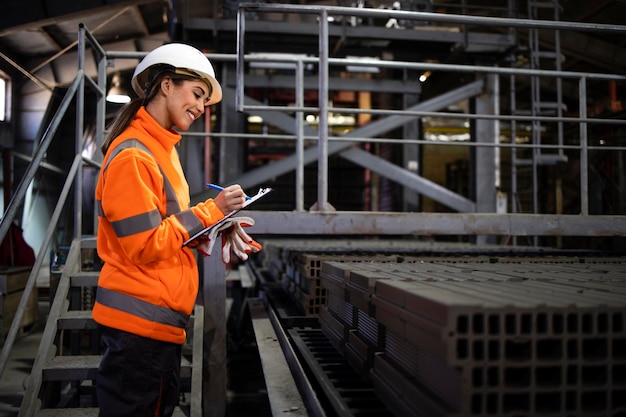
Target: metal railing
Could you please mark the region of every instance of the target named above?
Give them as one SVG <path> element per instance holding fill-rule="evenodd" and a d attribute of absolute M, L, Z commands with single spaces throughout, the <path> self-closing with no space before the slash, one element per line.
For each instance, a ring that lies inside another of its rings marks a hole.
<path fill-rule="evenodd" d="M 82 179 L 81 175 L 83 166 L 87 165 L 99 167 L 97 163 L 81 156 L 84 121 L 84 91 L 85 85 L 94 90 L 100 99 L 104 100 L 104 88 L 100 87 L 106 82 L 94 83 L 85 73 L 85 51 L 88 43 L 99 54 L 103 70 L 105 64 L 104 60 L 105 54 L 97 42 L 83 25 L 79 29 L 78 58 L 78 68 L 76 76 L 70 86 L 38 145 L 38 147 L 0 221 L 0 241 L 3 240 L 19 209 L 23 202 L 27 191 L 40 167 L 43 160 L 64 116 L 67 112 L 72 100 L 76 99 L 76 146 L 74 159 L 48 224 L 48 227 L 32 268 L 0 354 L 0 377 L 3 373 L 20 326 L 42 265 L 47 256 L 48 249 L 53 237 L 57 232 L 57 225 L 73 185 L 75 198 L 74 205 L 74 237 L 79 238 L 81 234 L 82 203 L 81 199 Z"/>
<path fill-rule="evenodd" d="M 447 112 L 423 112 L 404 109 L 392 110 L 371 110 L 349 109 L 354 113 L 361 113 L 426 117 L 439 117 L 537 123 L 541 122 L 576 123 L 580 129 L 579 145 L 522 144 L 446 143 L 446 145 L 490 147 L 520 149 L 556 149 L 560 154 L 565 149 L 579 150 L 581 163 L 580 176 L 580 198 L 581 214 L 589 215 L 588 188 L 588 151 L 593 150 L 626 150 L 624 146 L 596 147 L 588 145 L 587 124 L 601 124 L 624 125 L 626 121 L 612 119 L 588 118 L 586 112 L 587 107 L 586 84 L 588 80 L 625 81 L 626 77 L 622 75 L 519 68 L 505 68 L 490 66 L 435 64 L 420 62 L 407 62 L 375 60 L 329 58 L 329 15 L 389 18 L 435 22 L 537 29 L 589 31 L 615 33 L 626 33 L 626 26 L 615 25 L 472 16 L 340 7 L 287 5 L 252 3 L 241 4 L 237 15 L 238 29 L 237 90 L 236 103 L 237 110 L 244 112 L 265 111 L 296 112 L 298 167 L 302 164 L 302 139 L 312 139 L 302 135 L 301 125 L 303 112 L 315 112 L 319 114 L 318 144 L 318 209 L 324 211 L 327 201 L 328 166 L 327 162 L 329 141 L 354 140 L 354 138 L 328 136 L 328 115 L 333 112 L 341 112 L 347 109 L 328 106 L 328 72 L 330 66 L 362 66 L 430 71 L 526 76 L 532 78 L 543 77 L 560 82 L 563 78 L 578 80 L 580 91 L 580 117 L 489 114 L 465 114 L 452 115 Z M 245 80 L 245 64 L 248 60 L 245 54 L 246 11 L 258 13 L 270 12 L 315 14 L 319 25 L 319 58 L 302 58 L 294 55 L 293 59 L 267 57 L 262 60 L 273 62 L 292 62 L 296 71 L 295 80 L 296 106 L 253 106 L 244 104 Z M 302 82 L 304 64 L 318 64 L 319 88 L 319 107 L 305 107 L 301 106 L 303 93 Z M 403 143 L 432 144 L 432 141 L 422 141 L 409 138 L 397 141 Z M 297 171 L 297 184 L 302 184 L 301 171 Z M 374 138 L 363 138 L 366 142 Z"/>

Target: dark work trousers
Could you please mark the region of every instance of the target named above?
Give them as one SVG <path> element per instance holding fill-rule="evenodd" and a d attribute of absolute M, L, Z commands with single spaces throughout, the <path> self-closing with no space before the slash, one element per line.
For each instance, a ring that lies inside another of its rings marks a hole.
<path fill-rule="evenodd" d="M 97 397 L 100 409 L 99 417 L 122 417 L 126 416 L 141 417 L 170 417 L 179 401 L 180 377 L 181 345 L 154 340 L 99 325 L 105 350 L 97 375 L 96 386 Z"/>

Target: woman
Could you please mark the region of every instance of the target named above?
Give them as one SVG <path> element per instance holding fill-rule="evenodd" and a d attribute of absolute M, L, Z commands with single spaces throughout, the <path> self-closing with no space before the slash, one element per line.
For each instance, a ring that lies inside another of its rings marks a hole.
<path fill-rule="evenodd" d="M 182 137 L 174 128 L 183 131 L 204 114 L 205 107 L 221 101 L 222 91 L 209 61 L 198 49 L 182 44 L 168 44 L 155 49 L 138 64 L 132 79 L 132 86 L 139 97 L 125 106 L 112 126 L 102 148 L 105 155 L 96 190 L 96 202 L 99 212 L 97 250 L 104 263 L 99 279 L 93 317 L 100 327 L 105 350 L 97 378 L 97 393 L 101 416 L 170 416 L 178 402 L 181 347 L 186 338 L 185 327 L 196 300 L 199 281 L 196 260 L 193 250 L 183 244 L 191 235 L 223 218 L 225 214 L 242 207 L 246 196 L 239 185 L 228 186 L 215 197 L 190 207 L 189 189 L 175 147 Z"/>

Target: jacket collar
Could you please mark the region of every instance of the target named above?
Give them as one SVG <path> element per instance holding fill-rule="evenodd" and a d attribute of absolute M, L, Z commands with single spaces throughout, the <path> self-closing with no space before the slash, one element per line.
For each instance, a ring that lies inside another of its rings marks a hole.
<path fill-rule="evenodd" d="M 135 118 L 132 122 L 131 125 L 139 129 L 143 130 L 157 142 L 161 144 L 166 150 L 170 151 L 181 139 L 182 135 L 173 129 L 168 130 L 161 126 L 146 110 L 143 105 L 137 112 Z"/>

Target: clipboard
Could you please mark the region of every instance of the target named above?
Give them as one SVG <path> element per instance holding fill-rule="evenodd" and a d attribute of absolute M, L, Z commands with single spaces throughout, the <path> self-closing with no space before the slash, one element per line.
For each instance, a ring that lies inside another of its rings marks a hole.
<path fill-rule="evenodd" d="M 183 246 L 187 246 L 191 242 L 201 236 L 209 233 L 213 228 L 218 227 L 231 217 L 232 217 L 240 211 L 244 209 L 256 201 L 260 199 L 272 191 L 272 188 L 260 188 L 256 194 L 245 201 L 242 208 L 233 211 L 224 216 L 224 217 L 215 223 L 210 226 L 203 229 L 193 235 L 187 240 L 183 244 Z"/>

